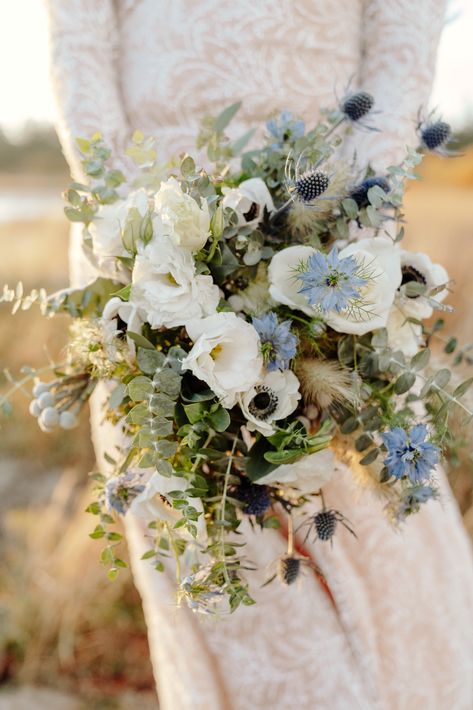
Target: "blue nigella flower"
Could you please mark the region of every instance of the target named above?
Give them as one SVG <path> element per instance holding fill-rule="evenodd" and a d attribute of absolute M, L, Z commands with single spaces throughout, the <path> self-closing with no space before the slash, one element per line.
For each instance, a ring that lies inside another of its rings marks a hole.
<path fill-rule="evenodd" d="M 360 276 L 360 266 L 353 256 L 339 258 L 336 248 L 334 246 L 328 255 L 318 251 L 309 258 L 306 269 L 298 274 L 297 278 L 303 282 L 303 287 L 298 291 L 305 295 L 310 305 L 317 306 L 323 312 L 334 310 L 339 313 L 349 307 L 353 301 L 360 299 L 360 288 L 366 284 L 368 279 Z"/>
<path fill-rule="evenodd" d="M 252 322 L 260 338 L 267 371 L 282 370 L 289 368 L 289 361 L 295 356 L 298 342 L 297 337 L 290 330 L 292 323 L 291 319 L 280 323 L 275 312 L 271 311 L 265 314 L 260 318 L 253 317 Z"/>
<path fill-rule="evenodd" d="M 108 479 L 104 487 L 105 501 L 106 505 L 109 510 L 114 510 L 123 515 L 126 513 L 131 503 L 136 496 L 143 492 L 145 485 L 140 481 L 140 477 L 131 472 L 126 472 L 117 476 Z"/>
<path fill-rule="evenodd" d="M 423 424 L 417 424 L 409 433 L 397 426 L 389 432 L 380 434 L 387 449 L 388 454 L 384 462 L 390 474 L 398 479 L 407 478 L 413 483 L 419 483 L 427 479 L 431 471 L 439 461 L 439 450 L 437 446 L 426 440 L 428 434 L 427 427 Z"/>
<path fill-rule="evenodd" d="M 438 499 L 439 495 L 436 489 L 429 485 L 413 485 L 415 486 L 410 486 L 404 490 L 398 507 L 395 513 L 396 520 L 400 522 L 404 521 L 411 514 L 417 513 L 422 505 L 430 500 Z"/>
<path fill-rule="evenodd" d="M 305 131 L 305 122 L 299 119 L 294 119 L 292 113 L 286 110 L 280 113 L 279 117 L 268 120 L 266 124 L 266 128 L 275 141 L 270 147 L 274 149 L 281 148 L 288 139 L 296 139 L 304 135 Z"/>

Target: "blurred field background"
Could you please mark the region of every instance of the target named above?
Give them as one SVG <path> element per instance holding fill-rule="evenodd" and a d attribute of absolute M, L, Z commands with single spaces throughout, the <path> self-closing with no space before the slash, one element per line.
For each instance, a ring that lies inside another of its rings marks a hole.
<path fill-rule="evenodd" d="M 86 413 L 78 431 L 44 435 L 27 411 L 27 398 L 18 394 L 13 419 L 0 421 L 0 710 L 123 710 L 157 708 L 142 611 L 130 575 L 126 570 L 111 584 L 98 562 L 100 544 L 87 537 L 95 522 L 84 510 L 88 500 L 88 474 L 94 467 Z M 18 0 L 0 5 L 0 85 L 3 91 L 0 119 L 0 285 L 22 281 L 26 290 L 42 285 L 50 292 L 67 285 L 68 224 L 63 216 L 60 194 L 70 181 L 52 126 L 53 111 L 47 64 L 47 43 L 44 10 L 38 0 Z M 458 130 L 466 126 L 460 136 L 464 156 L 448 160 L 429 156 L 421 169 L 423 180 L 410 186 L 406 199 L 407 247 L 424 251 L 446 266 L 457 287 L 451 300 L 457 311 L 448 317 L 445 333 L 459 332 L 463 342 L 473 341 L 472 279 L 473 253 L 473 146 L 473 88 L 466 78 L 473 67 L 473 8 L 468 0 L 451 0 L 449 7 L 461 14 L 442 39 L 434 100 Z M 16 374 L 23 363 L 38 367 L 59 356 L 66 339 L 67 320 L 41 320 L 36 309 L 11 316 L 9 306 L 0 303 L 0 370 L 7 368 Z M 469 531 L 473 537 L 473 473 L 470 460 L 464 457 L 459 468 L 451 472 L 451 481 Z"/>

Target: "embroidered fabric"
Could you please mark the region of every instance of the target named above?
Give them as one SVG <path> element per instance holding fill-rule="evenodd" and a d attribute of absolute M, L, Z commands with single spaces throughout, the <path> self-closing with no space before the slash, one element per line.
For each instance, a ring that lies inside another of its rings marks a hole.
<path fill-rule="evenodd" d="M 142 596 L 161 707 L 165 710 L 231 710 L 281 708 L 416 710 L 420 708 L 466 710 L 473 706 L 473 567 L 470 547 L 457 509 L 441 471 L 442 504 L 430 503 L 396 535 L 385 520 L 381 503 L 357 486 L 348 468 L 340 463 L 325 491 L 326 502 L 349 517 L 359 537 L 355 539 L 341 526 L 333 546 L 308 542 L 308 548 L 326 577 L 337 607 L 308 568 L 299 584 L 286 589 L 275 582 L 263 589 L 259 588 L 269 575 L 268 566 L 286 549 L 283 537 L 276 531 L 257 532 L 242 526 L 248 556 L 260 569 L 250 576 L 257 603 L 219 621 L 199 618 L 186 608 L 175 608 L 173 569 L 159 575 L 141 556 L 148 548 L 143 522 L 128 515 L 125 520 L 134 576 Z M 47 0 L 50 22 L 52 72 L 58 107 L 58 133 L 75 178 L 82 177 L 74 138 L 100 131 L 118 156 L 134 128 L 159 136 L 163 158 L 180 150 L 192 150 L 197 124 L 204 113 L 218 111 L 233 101 L 244 98 L 240 121 L 232 128 L 236 137 L 263 120 L 270 111 L 290 108 L 311 123 L 320 107 L 333 104 L 334 89 L 341 98 L 350 79 L 375 95 L 383 132 L 357 135 L 358 159 L 381 169 L 402 156 L 406 144 L 414 141 L 415 118 L 419 105 L 425 105 L 432 80 L 436 45 L 443 20 L 444 0 L 298 0 L 238 0 L 67 0 Z M 105 467 L 103 452 L 113 453 L 121 434 L 102 419 L 104 387 L 100 387 L 92 404 L 92 428 L 98 459 Z M 82 283 L 90 276 L 73 241 L 71 264 L 73 282 Z"/>

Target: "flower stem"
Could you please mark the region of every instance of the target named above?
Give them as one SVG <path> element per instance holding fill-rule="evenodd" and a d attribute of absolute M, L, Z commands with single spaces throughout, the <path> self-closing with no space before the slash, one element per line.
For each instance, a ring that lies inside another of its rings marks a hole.
<path fill-rule="evenodd" d="M 221 532 L 221 548 L 223 568 L 223 573 L 226 584 L 230 586 L 231 582 L 226 565 L 225 552 L 225 512 L 229 481 L 232 464 L 238 438 L 238 436 L 236 436 L 233 442 L 225 474 L 224 485 L 221 502 L 220 516 Z"/>

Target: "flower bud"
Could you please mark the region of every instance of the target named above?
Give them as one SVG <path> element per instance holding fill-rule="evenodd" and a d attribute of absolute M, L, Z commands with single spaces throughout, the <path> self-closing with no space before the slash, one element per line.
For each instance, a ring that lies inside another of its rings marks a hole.
<path fill-rule="evenodd" d="M 44 391 L 43 393 L 39 395 L 37 401 L 41 409 L 43 410 L 49 407 L 51 407 L 54 403 L 54 398 L 50 391 Z"/>
<path fill-rule="evenodd" d="M 33 396 L 37 398 L 38 397 L 43 393 L 49 391 L 49 385 L 43 382 L 39 382 L 33 387 L 32 392 Z"/>
<path fill-rule="evenodd" d="M 29 407 L 29 411 L 31 415 L 35 417 L 39 417 L 42 411 L 42 409 L 39 403 L 38 399 L 33 399 L 30 403 Z"/>
<path fill-rule="evenodd" d="M 76 415 L 71 412 L 67 411 L 63 411 L 60 415 L 59 420 L 59 426 L 64 429 L 71 429 L 75 428 L 78 424 L 78 420 Z"/>
<path fill-rule="evenodd" d="M 46 430 L 55 427 L 59 422 L 59 413 L 54 407 L 48 406 L 42 411 L 38 421 L 41 427 L 47 427 L 43 430 Z"/>

